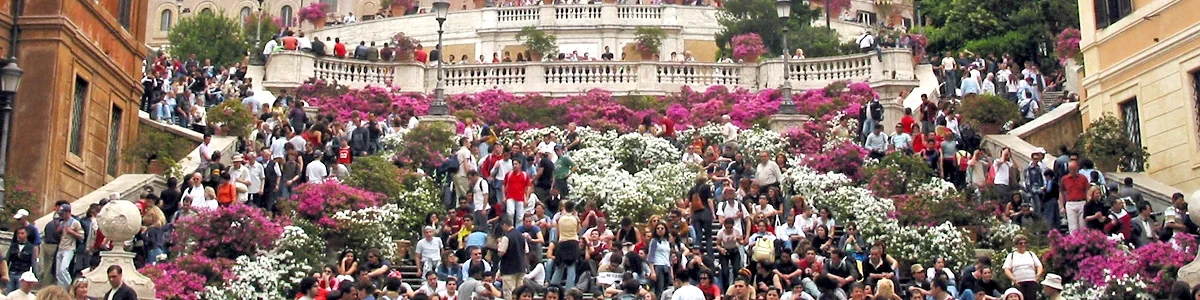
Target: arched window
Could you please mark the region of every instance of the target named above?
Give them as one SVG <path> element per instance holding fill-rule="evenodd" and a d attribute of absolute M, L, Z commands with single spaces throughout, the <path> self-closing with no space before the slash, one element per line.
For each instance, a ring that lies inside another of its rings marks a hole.
<path fill-rule="evenodd" d="M 293 11 L 291 6 L 283 6 L 280 12 L 280 16 L 282 20 L 282 24 L 286 27 L 293 26 Z"/>
<path fill-rule="evenodd" d="M 327 9 L 327 12 L 338 12 L 338 0 L 320 0 L 320 3 L 324 3 L 328 5 Z"/>
<path fill-rule="evenodd" d="M 209 15 L 213 14 L 213 10 L 212 12 L 211 8 L 205 8 L 201 10 L 202 15 L 203 14 L 209 14 Z"/>
<path fill-rule="evenodd" d="M 240 16 L 243 21 L 243 22 L 250 16 L 252 12 L 251 8 L 247 6 L 248 7 L 243 7 L 240 11 Z"/>
<path fill-rule="evenodd" d="M 165 32 L 170 30 L 172 23 L 173 14 L 171 10 L 163 10 L 160 17 L 160 30 Z"/>

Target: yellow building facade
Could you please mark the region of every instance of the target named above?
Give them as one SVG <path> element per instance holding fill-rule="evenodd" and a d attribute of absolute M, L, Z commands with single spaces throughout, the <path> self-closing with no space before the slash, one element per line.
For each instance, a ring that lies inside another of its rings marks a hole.
<path fill-rule="evenodd" d="M 1083 55 L 1084 71 L 1081 83 L 1083 90 L 1080 108 L 1085 128 L 1093 120 L 1110 113 L 1125 122 L 1133 139 L 1147 148 L 1151 154 L 1144 171 L 1155 180 L 1186 191 L 1200 190 L 1200 12 L 1200 0 L 1080 0 L 1081 50 Z"/>

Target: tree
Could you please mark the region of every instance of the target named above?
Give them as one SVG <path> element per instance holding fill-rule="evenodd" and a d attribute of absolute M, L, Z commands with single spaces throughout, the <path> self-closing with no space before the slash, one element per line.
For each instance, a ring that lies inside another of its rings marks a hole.
<path fill-rule="evenodd" d="M 168 39 L 171 46 L 170 51 L 177 57 L 184 57 L 194 54 L 200 59 L 209 59 L 215 65 L 224 65 L 241 61 L 248 49 L 244 41 L 246 37 L 240 25 L 236 20 L 226 17 L 222 13 L 212 14 L 198 13 L 200 14 L 191 14 L 181 19 L 168 33 Z"/>
<path fill-rule="evenodd" d="M 1034 61 L 1044 69 L 1055 66 L 1053 54 L 1055 35 L 1067 28 L 1077 26 L 1079 22 L 1077 2 L 1070 0 L 921 0 L 918 5 L 920 10 L 933 21 L 925 30 L 929 39 L 928 51 L 933 53 L 954 52 L 965 49 L 979 54 L 994 53 L 998 55 L 1005 53 L 1012 54 L 1017 61 Z"/>
<path fill-rule="evenodd" d="M 715 36 L 722 55 L 731 56 L 732 52 L 731 40 L 733 36 L 749 33 L 756 33 L 760 35 L 769 52 L 775 56 L 794 51 L 782 49 L 782 30 L 785 26 L 779 19 L 775 9 L 775 0 L 750 0 L 746 1 L 726 1 L 718 14 L 718 21 L 725 29 Z M 789 49 L 803 48 L 807 57 L 829 56 L 851 53 L 845 51 L 854 51 L 857 47 L 844 47 L 836 32 L 824 27 L 812 27 L 811 22 L 824 13 L 820 8 L 814 9 L 800 1 L 792 1 L 792 17 L 787 21 Z"/>
<path fill-rule="evenodd" d="M 243 29 L 245 48 L 250 50 L 252 54 L 261 55 L 263 45 L 268 41 L 272 39 L 281 32 L 282 25 L 282 21 L 279 17 L 266 14 L 261 19 L 255 14 L 251 14 L 243 20 Z M 258 30 L 261 25 L 261 31 Z"/>

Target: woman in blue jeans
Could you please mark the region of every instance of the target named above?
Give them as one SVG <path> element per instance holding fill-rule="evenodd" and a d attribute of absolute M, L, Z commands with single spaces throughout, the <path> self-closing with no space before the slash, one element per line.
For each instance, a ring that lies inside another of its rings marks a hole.
<path fill-rule="evenodd" d="M 647 257 L 648 261 L 653 267 L 653 276 L 651 279 L 655 295 L 660 295 L 669 285 L 673 283 L 672 279 L 671 254 L 672 249 L 667 228 L 664 223 L 659 222 L 654 224 L 651 238 L 648 246 Z"/>
<path fill-rule="evenodd" d="M 16 237 L 16 242 L 11 245 L 5 259 L 9 268 L 8 280 L 5 292 L 6 294 L 16 290 L 19 286 L 19 279 L 24 272 L 32 271 L 32 267 L 34 263 L 34 246 L 28 239 L 28 232 L 26 227 L 20 227 L 15 229 L 14 234 Z"/>

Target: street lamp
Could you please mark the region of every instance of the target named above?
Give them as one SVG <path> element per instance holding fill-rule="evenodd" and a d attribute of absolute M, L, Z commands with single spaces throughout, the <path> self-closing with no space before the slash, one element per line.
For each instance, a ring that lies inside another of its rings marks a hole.
<path fill-rule="evenodd" d="M 436 50 L 438 54 L 437 61 L 437 82 L 434 90 L 435 102 L 430 106 L 429 114 L 435 116 L 443 116 L 448 114 L 448 108 L 445 102 L 445 97 L 444 84 L 441 58 L 444 56 L 442 42 L 443 26 L 448 14 L 450 3 L 444 0 L 439 0 L 433 3 L 433 7 L 438 25 L 438 40 Z"/>
<path fill-rule="evenodd" d="M 0 118 L 3 118 L 3 123 L 0 128 L 0 134 L 4 134 L 0 139 L 0 210 L 5 206 L 5 186 L 4 177 L 6 172 L 8 144 L 10 139 L 12 103 L 15 99 L 15 95 L 19 87 L 23 71 L 18 66 L 15 57 L 10 59 L 0 71 L 0 103 Z"/>
<path fill-rule="evenodd" d="M 258 4 L 257 8 L 258 14 L 256 18 L 256 33 L 253 38 L 255 47 L 250 51 L 252 51 L 250 56 L 253 60 L 252 64 L 259 65 L 265 64 L 265 62 L 261 56 L 261 38 L 262 20 L 263 16 L 262 12 L 263 10 L 264 0 L 257 0 Z"/>
<path fill-rule="evenodd" d="M 791 8 L 792 4 L 790 0 L 777 0 L 775 3 L 777 13 L 783 25 L 782 32 L 782 42 L 784 67 L 784 79 L 780 89 L 782 98 L 782 102 L 779 108 L 779 114 L 796 114 L 797 112 L 794 104 L 792 101 L 792 88 L 790 82 L 790 67 L 789 59 L 791 55 L 790 50 L 787 44 L 788 22 L 791 14 Z"/>

